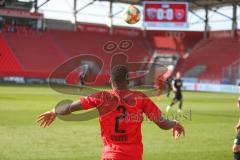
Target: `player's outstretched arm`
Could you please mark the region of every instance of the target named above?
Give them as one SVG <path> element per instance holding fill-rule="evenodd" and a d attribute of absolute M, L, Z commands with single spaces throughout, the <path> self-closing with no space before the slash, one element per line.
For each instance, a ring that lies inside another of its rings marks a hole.
<path fill-rule="evenodd" d="M 58 114 L 61 115 L 67 115 L 75 111 L 82 110 L 82 105 L 80 101 L 75 101 L 75 102 L 68 104 L 64 104 L 55 108 L 50 111 L 48 111 L 44 113 L 39 116 L 38 115 L 37 121 L 39 124 L 39 126 L 44 128 L 50 125 L 54 122 L 55 119 Z"/>
<path fill-rule="evenodd" d="M 172 89 L 175 93 L 177 90 L 174 85 L 174 79 L 171 84 Z"/>
<path fill-rule="evenodd" d="M 163 119 L 165 118 L 161 117 L 160 118 L 154 121 L 154 123 L 158 125 L 161 129 L 167 130 L 172 129 L 173 131 L 173 136 L 176 140 L 177 139 L 182 135 L 185 136 L 185 131 L 183 127 L 179 122 L 171 120 Z"/>
<path fill-rule="evenodd" d="M 163 117 L 159 117 L 159 118 L 155 120 L 154 118 L 154 123 L 160 127 L 161 129 L 166 130 L 172 129 L 176 124 L 178 122 L 174 121 L 165 119 Z"/>
<path fill-rule="evenodd" d="M 143 106 L 143 111 L 151 121 L 152 121 L 156 124 L 162 129 L 166 130 L 173 129 L 173 135 L 175 139 L 179 138 L 182 134 L 185 135 L 185 133 L 184 129 L 182 125 L 176 121 L 170 120 L 168 120 L 163 117 L 161 112 L 159 108 L 154 104 L 152 100 L 145 96 L 143 100 L 144 101 Z"/>

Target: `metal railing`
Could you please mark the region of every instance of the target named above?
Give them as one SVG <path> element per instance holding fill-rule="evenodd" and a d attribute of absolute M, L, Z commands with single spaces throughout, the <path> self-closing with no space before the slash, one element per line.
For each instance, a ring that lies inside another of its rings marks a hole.
<path fill-rule="evenodd" d="M 237 82 L 240 78 L 240 58 L 238 59 L 234 62 L 228 66 L 224 68 L 223 69 L 223 81 L 228 82 L 234 84 L 238 83 Z"/>

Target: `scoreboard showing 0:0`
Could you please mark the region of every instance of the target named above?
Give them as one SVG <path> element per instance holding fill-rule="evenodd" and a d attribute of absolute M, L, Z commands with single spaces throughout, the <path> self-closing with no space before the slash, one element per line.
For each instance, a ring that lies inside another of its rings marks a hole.
<path fill-rule="evenodd" d="M 157 9 L 157 19 L 160 20 L 169 20 L 169 21 L 173 20 L 174 16 L 173 18 L 173 9 L 169 8 L 165 10 L 166 9 L 159 8 L 161 9 Z"/>
<path fill-rule="evenodd" d="M 184 2 L 153 2 L 145 1 L 144 6 L 144 24 L 147 29 L 149 28 L 153 28 L 155 29 L 163 27 L 182 28 L 186 28 L 187 26 L 188 3 Z"/>

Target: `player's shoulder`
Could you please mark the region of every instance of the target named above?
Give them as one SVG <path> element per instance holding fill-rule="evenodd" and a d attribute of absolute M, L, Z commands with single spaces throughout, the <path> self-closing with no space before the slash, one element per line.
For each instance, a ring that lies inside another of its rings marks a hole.
<path fill-rule="evenodd" d="M 89 97 L 101 100 L 101 101 L 106 102 L 111 101 L 115 101 L 117 99 L 115 95 L 112 93 L 110 92 L 112 91 L 105 90 L 101 90 L 103 91 L 99 91 L 88 96 Z"/>
<path fill-rule="evenodd" d="M 108 92 L 103 90 L 104 91 L 100 91 L 93 93 L 87 96 L 89 97 L 100 98 L 109 94 Z"/>
<path fill-rule="evenodd" d="M 101 90 L 103 91 L 99 91 L 93 94 L 100 96 L 103 96 L 112 95 L 111 91 L 105 90 Z"/>
<path fill-rule="evenodd" d="M 140 98 L 146 98 L 147 97 L 143 92 L 135 90 L 129 90 L 131 94 L 137 98 L 139 97 Z"/>
<path fill-rule="evenodd" d="M 145 98 L 147 97 L 144 93 L 140 91 L 134 90 L 128 89 L 130 90 L 126 90 L 122 91 L 126 97 L 139 98 Z M 103 90 L 105 91 L 100 91 L 96 93 L 98 96 L 103 97 L 103 96 L 106 97 L 110 97 L 108 98 L 113 97 L 117 96 L 116 95 L 116 91 L 112 90 Z"/>

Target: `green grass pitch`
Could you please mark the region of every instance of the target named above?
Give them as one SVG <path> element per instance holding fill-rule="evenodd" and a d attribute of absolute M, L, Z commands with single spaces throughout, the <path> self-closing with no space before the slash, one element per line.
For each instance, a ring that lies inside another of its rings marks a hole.
<path fill-rule="evenodd" d="M 6 85 L 8 86 L 0 85 L 0 160 L 99 160 L 101 156 L 101 152 L 102 146 L 100 136 L 99 125 L 97 119 L 81 122 L 65 122 L 57 119 L 53 125 L 45 129 L 39 128 L 35 121 L 37 116 L 41 113 L 50 109 L 58 102 L 63 99 L 70 98 L 74 100 L 78 99 L 78 96 L 64 95 L 55 92 L 46 86 L 26 87 L 27 86 Z M 236 100 L 239 95 L 229 94 L 197 93 L 190 92 L 184 92 L 184 111 L 192 110 L 192 120 L 182 120 L 186 130 L 186 137 L 178 140 L 173 140 L 171 131 L 165 131 L 160 129 L 149 121 L 145 121 L 142 126 L 144 149 L 143 160 L 227 160 L 232 159 L 231 148 L 235 134 L 233 127 L 238 122 L 239 112 L 236 106 Z M 160 101 L 153 97 L 154 102 L 164 111 L 167 104 L 171 101 L 163 96 Z M 177 106 L 173 108 L 176 110 Z"/>

